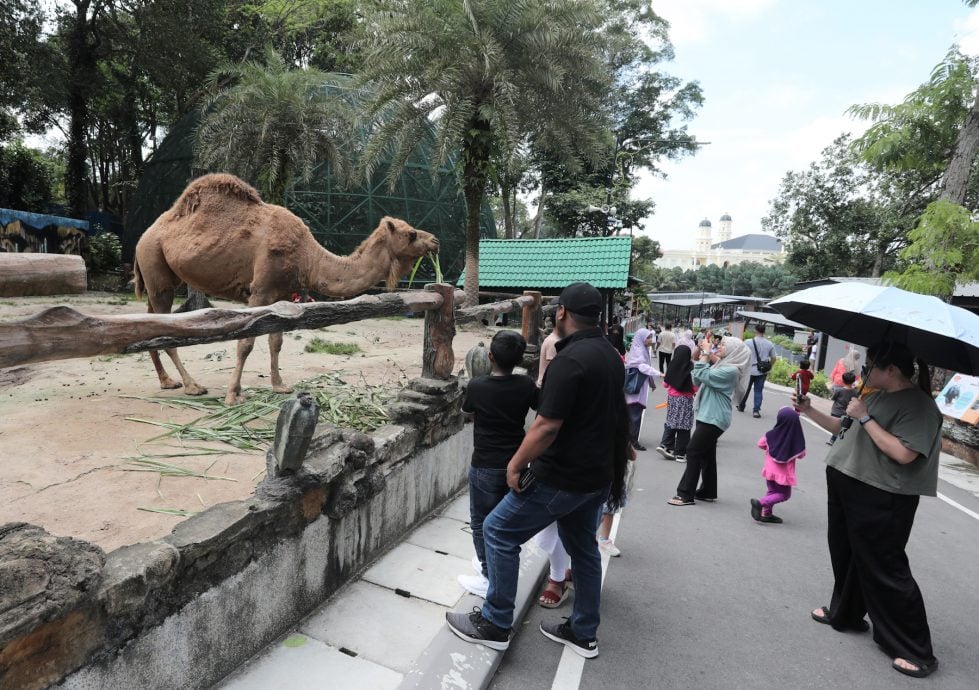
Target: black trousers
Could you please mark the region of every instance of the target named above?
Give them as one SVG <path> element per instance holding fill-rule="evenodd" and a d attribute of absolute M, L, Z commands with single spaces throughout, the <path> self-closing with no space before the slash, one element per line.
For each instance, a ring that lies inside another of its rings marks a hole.
<path fill-rule="evenodd" d="M 674 451 L 677 456 L 685 456 L 691 433 L 689 429 L 673 429 L 664 423 L 664 433 L 661 439 L 660 445 L 669 450 Z"/>
<path fill-rule="evenodd" d="M 632 403 L 627 406 L 629 415 L 631 438 L 635 445 L 639 443 L 639 436 L 641 428 L 643 414 L 645 407 L 637 403 Z"/>
<path fill-rule="evenodd" d="M 717 441 L 724 431 L 717 426 L 698 421 L 687 447 L 685 470 L 677 487 L 677 495 L 685 500 L 693 500 L 697 497 L 706 498 L 717 498 L 717 466 L 716 453 Z M 696 488 L 700 480 L 700 489 Z"/>
<path fill-rule="evenodd" d="M 887 654 L 919 663 L 929 664 L 935 661 L 923 599 L 911 572 L 905 548 L 910 534 L 920 496 L 899 495 L 878 489 L 846 475 L 831 467 L 827 467 L 828 511 L 828 543 L 835 581 L 830 606 L 830 624 L 839 630 L 855 627 L 868 613 L 873 625 L 874 640 Z"/>
<path fill-rule="evenodd" d="M 663 352 L 661 350 L 658 354 L 659 358 L 659 370 L 665 374 L 667 367 L 671 361 L 672 357 L 672 352 Z"/>

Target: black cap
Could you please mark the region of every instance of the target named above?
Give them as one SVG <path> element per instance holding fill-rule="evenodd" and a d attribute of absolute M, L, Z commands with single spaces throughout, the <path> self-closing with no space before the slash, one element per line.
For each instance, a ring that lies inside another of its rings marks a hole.
<path fill-rule="evenodd" d="M 603 306 L 603 299 L 601 293 L 593 286 L 585 282 L 576 282 L 563 289 L 556 303 L 563 306 L 572 313 L 587 317 L 597 317 L 601 315 Z"/>

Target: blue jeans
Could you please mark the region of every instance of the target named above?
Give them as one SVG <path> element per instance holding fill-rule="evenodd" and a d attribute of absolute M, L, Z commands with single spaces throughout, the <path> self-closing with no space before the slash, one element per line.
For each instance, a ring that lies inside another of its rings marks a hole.
<path fill-rule="evenodd" d="M 503 499 L 509 491 L 506 481 L 506 469 L 499 469 L 469 467 L 470 523 L 476 555 L 482 565 L 483 576 L 487 576 L 487 570 L 483 530 L 484 520 Z"/>
<path fill-rule="evenodd" d="M 601 559 L 596 540 L 596 532 L 603 504 L 610 488 L 584 493 L 575 493 L 556 489 L 537 480 L 522 493 L 510 492 L 486 519 L 483 525 L 489 578 L 489 586 L 482 612 L 483 617 L 499 627 L 509 630 L 512 626 L 519 567 L 520 546 L 552 522 L 557 521 L 560 538 L 572 560 L 574 571 L 575 593 L 574 609 L 569 620 L 572 630 L 578 639 L 594 639 L 598 628 L 601 588 Z"/>
<path fill-rule="evenodd" d="M 754 391 L 753 412 L 760 412 L 763 398 L 763 391 L 766 379 L 768 374 L 751 375 L 749 383 L 744 395 L 739 404 L 739 408 L 743 408 L 751 391 L 754 386 Z"/>

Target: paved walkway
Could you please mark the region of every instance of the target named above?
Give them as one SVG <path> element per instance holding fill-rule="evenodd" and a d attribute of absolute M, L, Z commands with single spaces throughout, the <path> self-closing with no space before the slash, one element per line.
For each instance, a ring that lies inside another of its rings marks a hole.
<path fill-rule="evenodd" d="M 445 613 L 452 610 L 469 611 L 483 600 L 465 592 L 457 581 L 457 575 L 473 573 L 468 493 L 464 493 L 414 531 L 276 643 L 271 645 L 215 687 L 227 690 L 300 690 L 329 687 L 335 690 L 440 687 L 485 688 L 498 667 L 504 653 L 462 642 L 445 627 Z M 532 542 L 523 548 L 517 599 L 516 620 L 521 620 L 535 599 L 546 569 L 547 557 Z"/>
<path fill-rule="evenodd" d="M 449 610 L 469 611 L 483 601 L 465 592 L 456 580 L 459 574 L 471 574 L 473 549 L 469 528 L 468 493 L 464 493 L 419 527 L 281 639 L 264 650 L 216 687 L 229 690 L 301 690 L 326 687 L 335 689 L 438 688 L 484 688 L 491 682 L 504 654 L 458 640 L 445 626 L 444 614 Z M 546 556 L 531 542 L 523 548 L 514 627 L 520 626 L 536 599 L 546 568 Z M 974 469 L 953 457 L 942 454 L 941 478 L 979 497 L 979 477 Z M 578 687 L 583 660 L 566 649 L 553 687 Z M 978 519 L 978 515 L 940 494 L 941 499 Z M 767 383 L 766 389 L 787 393 L 791 389 Z M 816 407 L 829 409 L 829 401 L 814 399 Z M 609 558 L 603 555 L 603 570 Z"/>

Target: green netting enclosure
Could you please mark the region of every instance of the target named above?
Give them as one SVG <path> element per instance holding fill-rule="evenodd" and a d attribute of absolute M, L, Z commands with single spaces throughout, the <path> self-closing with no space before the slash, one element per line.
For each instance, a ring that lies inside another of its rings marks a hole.
<path fill-rule="evenodd" d="M 415 227 L 436 235 L 440 242 L 440 265 L 446 281 L 454 282 L 464 269 L 465 229 L 465 203 L 451 162 L 433 177 L 429 163 L 430 142 L 423 142 L 412 156 L 393 190 L 384 182 L 387 166 L 380 166 L 369 184 L 344 189 L 337 186 L 326 163 L 319 164 L 310 183 L 294 182 L 286 191 L 286 206 L 304 220 L 320 243 L 335 254 L 348 254 L 376 228 L 381 218 L 386 215 L 401 218 Z M 209 171 L 193 169 L 193 137 L 199 116 L 195 110 L 178 120 L 146 165 L 127 217 L 123 237 L 124 259 L 131 262 L 139 238 L 158 216 L 168 209 L 191 180 Z M 488 203 L 484 203 L 480 215 L 481 237 L 495 237 L 493 217 Z M 423 261 L 414 283 L 429 282 L 435 273 L 429 262 Z"/>

